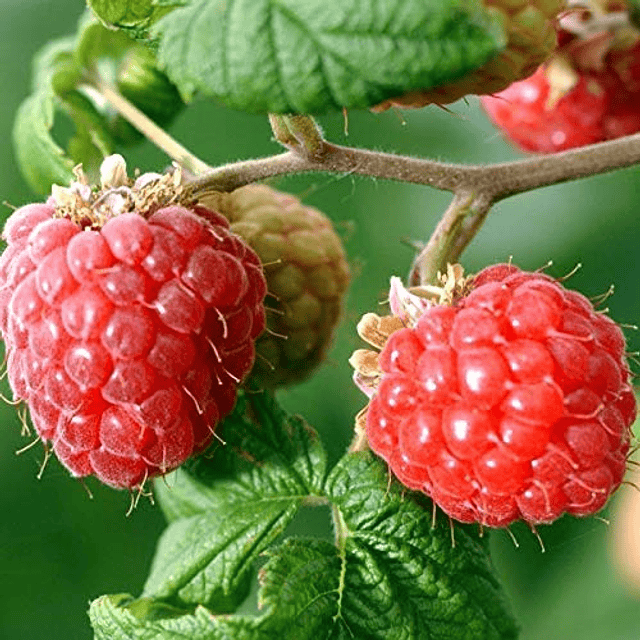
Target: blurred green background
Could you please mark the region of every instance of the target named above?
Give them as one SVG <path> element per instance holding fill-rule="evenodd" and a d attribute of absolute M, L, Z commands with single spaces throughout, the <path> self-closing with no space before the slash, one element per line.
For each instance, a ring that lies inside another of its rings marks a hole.
<path fill-rule="evenodd" d="M 36 478 L 43 454 L 38 445 L 19 456 L 14 453 L 25 444 L 14 407 L 3 406 L 0 411 L 0 622 L 1 640 L 81 640 L 93 637 L 85 613 L 90 600 L 104 593 L 140 592 L 164 521 L 159 511 L 145 501 L 128 517 L 129 496 L 88 482 L 93 498 L 52 459 L 39 482 Z M 382 301 L 390 274 L 406 275 L 412 258 L 406 239 L 427 239 L 450 196 L 425 188 L 358 178 L 314 175 L 281 180 L 273 185 L 300 195 L 332 217 L 345 239 L 354 274 L 344 321 L 329 361 L 311 381 L 280 394 L 286 408 L 304 415 L 321 433 L 334 462 L 350 441 L 353 416 L 365 402 L 352 384 L 347 359 L 353 349 L 362 346 L 354 330 L 359 317 Z M 638 211 L 640 167 L 622 171 L 515 197 L 497 206 L 463 260 L 468 271 L 511 257 L 523 268 L 535 269 L 553 259 L 552 275 L 564 275 L 579 262 L 584 264 L 569 283 L 589 295 L 600 294 L 615 282 L 617 294 L 607 301 L 614 319 L 634 325 L 640 317 L 638 245 L 640 241 Z M 627 591 L 616 575 L 608 554 L 610 527 L 595 518 L 579 521 L 565 517 L 552 527 L 540 527 L 546 553 L 524 525 L 512 529 L 521 546 L 517 548 L 503 530 L 490 534 L 495 560 L 523 627 L 522 640 L 619 640 L 640 638 L 640 597 Z M 518 157 L 484 119 L 475 100 L 454 105 L 450 112 L 433 107 L 416 112 L 374 114 L 359 112 L 349 114 L 348 137 L 340 115 L 320 119 L 328 137 L 335 142 L 451 161 L 478 163 Z M 50 39 L 72 32 L 84 6 L 82 0 L 0 0 L 0 76 L 3 96 L 0 105 L 0 200 L 18 207 L 32 198 L 15 165 L 10 140 L 14 112 L 29 90 L 31 56 Z M 200 101 L 184 111 L 170 132 L 201 158 L 214 165 L 278 152 L 266 119 L 234 112 Z M 168 165 L 167 158 L 147 144 L 127 153 L 129 166 L 154 171 Z M 294 522 L 294 533 L 326 536 L 330 530 L 324 511 L 309 511 Z M 631 351 L 638 348 L 638 335 L 628 331 Z M 3 221 L 11 210 L 3 207 Z M 10 394 L 4 381 L 1 392 Z"/>

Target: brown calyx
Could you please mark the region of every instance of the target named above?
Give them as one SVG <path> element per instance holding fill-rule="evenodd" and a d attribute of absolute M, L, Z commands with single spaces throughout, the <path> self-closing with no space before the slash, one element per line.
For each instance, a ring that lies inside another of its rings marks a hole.
<path fill-rule="evenodd" d="M 55 207 L 55 218 L 67 218 L 84 229 L 100 229 L 109 219 L 127 212 L 136 212 L 146 218 L 159 208 L 171 205 L 189 206 L 193 202 L 185 196 L 181 169 L 177 164 L 171 173 L 162 174 L 148 173 L 138 176 L 135 180 L 127 177 L 125 160 L 119 155 L 106 157 L 101 167 L 101 186 L 91 185 L 80 164 L 72 170 L 76 179 L 67 187 L 52 184 L 52 192 L 48 202 Z"/>

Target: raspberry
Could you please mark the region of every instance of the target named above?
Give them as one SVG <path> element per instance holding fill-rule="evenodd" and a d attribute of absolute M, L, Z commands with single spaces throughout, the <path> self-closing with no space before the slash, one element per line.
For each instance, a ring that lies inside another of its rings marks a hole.
<path fill-rule="evenodd" d="M 231 230 L 244 238 L 257 253 L 264 265 L 268 288 L 267 306 L 270 310 L 267 322 L 268 330 L 256 342 L 257 358 L 252 375 L 261 385 L 271 388 L 302 381 L 324 360 L 342 311 L 344 297 L 349 281 L 349 269 L 342 244 L 329 219 L 315 208 L 303 205 L 297 198 L 264 185 L 253 184 L 240 188 L 231 193 L 210 194 L 201 199 L 201 203 L 223 214 L 231 222 Z"/>
<path fill-rule="evenodd" d="M 402 327 L 368 313 L 359 327 L 363 337 L 382 349 L 373 367 L 370 351 L 356 352 L 352 359 L 358 383 L 368 386 L 371 400 L 362 422 L 371 449 L 385 459 L 394 473 L 407 487 L 424 492 L 452 518 L 500 528 L 520 519 L 533 524 L 550 522 L 567 513 L 582 517 L 599 511 L 622 481 L 636 408 L 624 352 L 625 342 L 620 328 L 583 296 L 567 289 L 545 274 L 524 272 L 512 265 L 494 265 L 464 283 L 447 306 L 430 304 Z"/>
<path fill-rule="evenodd" d="M 608 32 L 595 26 L 583 33 L 585 28 L 582 22 L 573 23 L 577 17 L 571 14 L 560 23 L 578 33 L 560 30 L 562 45 L 552 58 L 530 77 L 515 83 L 498 94 L 481 97 L 481 103 L 495 125 L 504 132 L 507 138 L 524 151 L 551 153 L 637 133 L 640 129 L 640 32 L 626 24 Z"/>
<path fill-rule="evenodd" d="M 4 226 L 7 247 L 0 260 L 0 331 L 6 347 L 8 378 L 15 400 L 26 402 L 36 432 L 75 477 L 93 475 L 116 489 L 140 487 L 147 478 L 164 474 L 207 447 L 217 424 L 234 406 L 237 386 L 254 364 L 254 342 L 265 326 L 263 299 L 267 290 L 259 259 L 250 247 L 231 231 L 225 218 L 200 207 L 175 205 L 177 192 L 171 177 L 157 179 L 142 187 L 129 185 L 120 165 L 116 185 L 107 183 L 101 192 L 86 191 L 82 178 L 69 189 L 56 188 L 47 204 L 30 204 L 15 211 Z"/>
<path fill-rule="evenodd" d="M 383 111 L 393 106 L 403 108 L 416 108 L 431 104 L 448 104 L 470 94 L 491 94 L 502 90 L 515 81 L 529 76 L 549 56 L 556 46 L 556 34 L 553 22 L 564 6 L 566 0 L 483 0 L 484 8 L 500 23 L 504 30 L 507 42 L 504 50 L 481 67 L 457 80 L 435 88 L 413 91 L 393 99 L 387 100 L 374 107 L 373 111 Z"/>

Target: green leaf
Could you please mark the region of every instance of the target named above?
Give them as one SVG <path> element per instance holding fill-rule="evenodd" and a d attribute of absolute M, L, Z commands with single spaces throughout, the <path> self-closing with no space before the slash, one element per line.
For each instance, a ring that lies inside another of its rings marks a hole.
<path fill-rule="evenodd" d="M 270 555 L 270 559 L 262 571 L 263 580 L 260 592 L 260 606 L 266 610 L 259 627 L 266 637 L 277 637 L 283 640 L 324 640 L 330 638 L 374 638 L 370 636 L 353 635 L 346 620 L 340 615 L 342 591 L 341 587 L 343 560 L 336 546 L 320 540 L 302 540 L 290 539 Z"/>
<path fill-rule="evenodd" d="M 61 109 L 65 111 L 74 123 L 76 131 L 74 136 L 68 142 L 68 152 L 75 164 L 82 163 L 84 171 L 90 178 L 97 180 L 100 165 L 104 158 L 112 152 L 113 146 L 113 141 L 106 128 L 103 115 L 99 113 L 93 103 L 83 94 L 77 91 L 66 93 L 60 104 Z"/>
<path fill-rule="evenodd" d="M 166 75 L 157 69 L 155 56 L 151 50 L 141 45 L 130 49 L 120 62 L 118 67 L 116 81 L 118 89 L 123 96 L 148 116 L 157 124 L 162 127 L 168 126 L 185 105 L 176 87 L 169 80 Z M 109 119 L 109 129 L 119 143 L 130 144 L 143 139 L 143 135 L 119 115 Z"/>
<path fill-rule="evenodd" d="M 310 495 L 321 495 L 326 472 L 326 455 L 315 431 L 299 417 L 287 415 L 269 392 L 240 391 L 234 410 L 217 429 L 220 439 L 212 452 L 189 461 L 179 469 L 155 484 L 156 494 L 166 517 L 170 521 L 244 502 L 249 502 L 259 496 L 272 496 L 304 498 Z"/>
<path fill-rule="evenodd" d="M 144 39 L 147 35 L 148 29 L 153 23 L 176 7 L 184 5 L 187 0 L 87 0 L 87 4 L 99 19 L 108 26 L 126 30 L 134 37 Z"/>
<path fill-rule="evenodd" d="M 33 65 L 33 72 L 32 89 L 35 94 L 46 86 L 51 85 L 55 93 L 61 94 L 66 91 L 75 89 L 81 77 L 81 70 L 78 66 L 74 55 L 75 37 L 65 37 L 50 42 L 46 45 L 34 56 Z"/>
<path fill-rule="evenodd" d="M 386 467 L 369 453 L 348 454 L 327 478 L 326 489 L 337 510 L 338 547 L 321 540 L 289 540 L 267 552 L 269 559 L 262 569 L 259 605 L 263 611 L 260 617 L 234 616 L 217 616 L 211 619 L 219 638 L 257 640 L 344 640 L 356 638 L 372 640 L 512 640 L 517 637 L 517 631 L 490 563 L 485 543 L 472 528 L 457 526 L 453 532 L 445 519 L 433 526 L 430 506 L 420 504 L 396 483 L 389 485 Z"/>
<path fill-rule="evenodd" d="M 158 70 L 153 52 L 121 32 L 107 29 L 87 12 L 80 20 L 76 35 L 55 40 L 44 47 L 33 59 L 33 94 L 27 98 L 18 112 L 14 126 L 14 144 L 19 164 L 26 179 L 36 192 L 49 193 L 52 183 L 67 184 L 72 178 L 71 168 L 81 163 L 86 174 L 95 180 L 103 157 L 112 153 L 116 143 L 126 144 L 140 141 L 143 137 L 94 92 L 86 86 L 95 75 L 103 81 L 116 85 L 123 95 L 161 126 L 167 126 L 184 105 L 174 85 Z M 66 116 L 73 126 L 69 127 L 60 116 Z"/>
<path fill-rule="evenodd" d="M 161 127 L 167 127 L 182 109 L 184 104 L 177 89 L 158 68 L 155 55 L 148 46 L 133 41 L 126 32 L 109 29 L 92 19 L 85 18 L 81 23 L 74 51 L 78 66 L 93 76 L 98 76 L 101 81 L 114 85 L 123 96 Z M 101 103 L 99 107 L 105 121 L 105 126 L 117 143 L 130 144 L 143 140 L 143 135 L 139 132 L 107 104 Z"/>
<path fill-rule="evenodd" d="M 235 411 L 225 421 L 220 433 L 226 444 L 218 446 L 212 455 L 202 456 L 185 469 L 178 470 L 156 485 L 158 499 L 171 523 L 161 538 L 151 572 L 144 589 L 144 595 L 163 599 L 181 606 L 204 603 L 217 612 L 233 610 L 246 595 L 247 580 L 256 559 L 285 529 L 306 497 L 320 492 L 325 475 L 325 455 L 315 433 L 300 419 L 287 416 L 267 393 L 246 393 L 240 397 Z"/>
<path fill-rule="evenodd" d="M 19 107 L 14 124 L 13 135 L 15 154 L 23 176 L 34 190 L 43 194 L 49 192 L 52 184 L 67 184 L 72 180 L 74 163 L 56 143 L 51 135 L 56 107 L 55 95 L 45 89 L 28 97 Z"/>
<path fill-rule="evenodd" d="M 158 545 L 155 559 L 142 595 L 165 599 L 184 606 L 199 603 L 207 604 L 218 612 L 234 611 L 246 596 L 253 563 L 263 549 L 282 533 L 295 514 L 298 504 L 290 499 L 268 499 L 261 501 L 257 499 L 250 506 L 246 503 L 173 522 L 163 534 Z"/>
<path fill-rule="evenodd" d="M 79 26 L 74 52 L 79 65 L 86 69 L 97 69 L 106 61 L 112 64 L 116 62 L 132 48 L 141 47 L 123 32 L 119 31 L 109 30 L 95 20 L 89 20 L 85 17 Z"/>
<path fill-rule="evenodd" d="M 388 639 L 505 640 L 517 637 L 517 630 L 490 562 L 485 543 L 470 528 L 458 527 L 452 532 L 450 523 L 443 518 L 433 527 L 431 509 L 419 503 L 396 483 L 389 487 L 388 472 L 385 465 L 368 453 L 346 455 L 327 479 L 327 493 L 340 512 L 342 574 L 334 575 L 333 584 L 339 595 L 332 631 L 325 637 L 358 637 Z"/>
<path fill-rule="evenodd" d="M 104 121 L 88 98 L 76 91 L 65 92 L 64 97 L 57 96 L 50 85 L 44 87 L 41 91 L 28 97 L 19 108 L 14 124 L 13 137 L 15 151 L 18 162 L 25 179 L 36 192 L 43 194 L 49 193 L 52 184 L 67 185 L 73 178 L 72 168 L 81 162 L 86 173 L 91 179 L 96 179 L 100 163 L 105 156 L 112 152 L 112 140 L 104 126 Z M 56 119 L 56 115 L 68 117 L 76 131 L 69 138 L 66 151 L 54 139 L 52 132 Z"/>
<path fill-rule="evenodd" d="M 190 0 L 187 6 L 175 10 L 161 19 L 151 30 L 159 39 L 159 59 L 162 67 L 187 99 L 197 92 L 219 99 L 228 106 L 250 112 L 319 113 L 332 109 L 368 107 L 411 90 L 435 87 L 458 78 L 481 66 L 505 46 L 504 32 L 474 0 L 243 0 Z"/>
<path fill-rule="evenodd" d="M 97 640 L 221 640 L 221 636 L 216 631 L 212 622 L 212 616 L 206 609 L 199 607 L 192 613 L 176 610 L 148 599 L 135 600 L 126 593 L 100 597 L 91 603 L 89 611 L 90 620 Z"/>

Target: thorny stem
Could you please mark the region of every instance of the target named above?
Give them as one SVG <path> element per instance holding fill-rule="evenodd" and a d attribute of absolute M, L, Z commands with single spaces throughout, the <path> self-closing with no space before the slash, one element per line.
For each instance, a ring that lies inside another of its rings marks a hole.
<path fill-rule="evenodd" d="M 173 159 L 197 176 L 186 187 L 187 197 L 198 196 L 211 191 L 229 191 L 254 182 L 277 176 L 313 172 L 360 175 L 424 185 L 453 192 L 454 198 L 427 244 L 415 260 L 412 270 L 413 284 L 432 282 L 435 275 L 446 267 L 447 262 L 455 262 L 478 231 L 493 204 L 510 196 L 538 188 L 607 172 L 640 163 L 640 133 L 625 137 L 558 153 L 489 165 L 469 165 L 440 162 L 337 145 L 325 141 L 319 128 L 310 116 L 284 115 L 271 115 L 270 120 L 275 138 L 290 150 L 274 156 L 211 168 L 180 145 L 109 85 L 99 80 L 90 83 L 116 110 Z"/>

